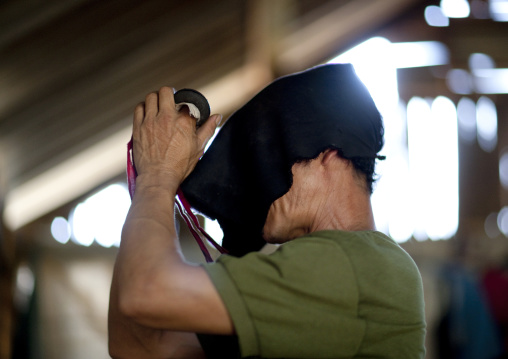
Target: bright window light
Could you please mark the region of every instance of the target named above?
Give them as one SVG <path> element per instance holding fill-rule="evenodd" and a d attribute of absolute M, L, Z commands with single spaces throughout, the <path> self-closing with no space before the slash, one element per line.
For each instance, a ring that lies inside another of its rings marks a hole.
<path fill-rule="evenodd" d="M 502 185 L 505 189 L 508 189 L 508 148 L 505 148 L 502 153 L 500 158 L 499 165 L 499 173 L 500 181 Z"/>
<path fill-rule="evenodd" d="M 390 202 L 384 202 L 390 204 L 389 207 L 390 218 L 388 220 L 388 232 L 391 237 L 398 242 L 403 242 L 408 240 L 413 235 L 414 229 L 414 221 L 413 214 L 407 209 L 410 205 L 409 198 L 405 195 L 410 192 L 411 187 L 407 157 L 407 151 L 403 151 L 396 155 L 393 152 L 390 167 L 385 169 L 383 172 L 387 177 L 390 182 L 389 192 L 393 197 L 384 199 Z"/>
<path fill-rule="evenodd" d="M 427 201 L 427 211 L 432 219 L 427 227 L 427 233 L 430 239 L 444 239 L 451 238 L 456 232 L 458 228 L 458 207 L 459 203 L 458 192 L 458 144 L 457 117 L 455 105 L 450 99 L 440 96 L 435 99 L 432 104 L 432 117 L 428 125 L 434 130 L 430 138 L 431 144 L 420 150 L 429 152 L 433 162 L 427 173 L 428 186 L 432 189 L 432 195 Z"/>
<path fill-rule="evenodd" d="M 392 43 L 384 38 L 376 37 L 369 40 L 329 61 L 335 63 L 349 62 L 353 64 L 358 75 L 369 90 L 383 117 L 385 129 L 385 146 L 381 153 L 387 156 L 387 160 L 379 162 L 376 170 L 380 177 L 372 197 L 372 201 L 377 228 L 386 233 L 399 242 L 407 241 L 412 236 L 418 240 L 433 239 L 447 239 L 454 235 L 458 226 L 458 154 L 457 113 L 454 105 L 449 99 L 442 97 L 438 98 L 432 103 L 423 99 L 413 99 L 407 106 L 407 131 L 405 105 L 401 108 L 397 85 L 397 69 L 411 66 L 430 66 L 448 63 L 449 59 L 448 51 L 443 44 L 431 42 L 403 43 Z"/>
<path fill-rule="evenodd" d="M 427 6 L 424 12 L 424 16 L 426 21 L 429 26 L 438 27 L 445 27 L 449 26 L 449 18 L 444 14 L 440 6 L 430 5 L 432 6 Z"/>
<path fill-rule="evenodd" d="M 387 233 L 392 231 L 395 239 L 399 241 L 407 240 L 409 236 L 405 235 L 406 231 L 393 222 L 393 218 L 399 218 L 401 205 L 405 209 L 404 201 L 407 197 L 395 187 L 405 184 L 403 180 L 404 167 L 407 167 L 407 158 L 400 160 L 400 156 L 405 152 L 401 137 L 400 115 L 398 108 L 399 98 L 398 93 L 396 68 L 394 62 L 394 56 L 391 50 L 391 42 L 384 38 L 374 37 L 331 60 L 330 63 L 352 63 L 358 76 L 368 89 L 384 119 L 386 145 L 383 149 L 382 154 L 388 156 L 392 160 L 378 163 L 377 173 L 392 179 L 392 181 L 379 181 L 373 200 L 373 206 L 379 203 L 384 209 L 376 211 L 376 222 L 379 228 Z M 390 198 L 384 198 L 385 194 L 389 194 Z M 390 208 L 386 208 L 386 204 L 391 204 Z M 401 168 L 401 163 L 406 163 Z"/>
<path fill-rule="evenodd" d="M 448 48 L 443 43 L 436 41 L 421 41 L 419 42 L 407 42 L 393 43 L 390 45 L 391 57 L 396 68 L 406 68 L 441 65 L 448 64 L 450 59 Z"/>
<path fill-rule="evenodd" d="M 451 91 L 457 94 L 470 94 L 474 92 L 481 94 L 508 94 L 508 68 L 495 68 L 495 63 L 491 57 L 485 54 L 475 53 L 470 56 L 469 61 L 469 65 L 471 72 L 463 69 L 453 69 L 448 71 L 446 80 L 448 86 Z"/>
<path fill-rule="evenodd" d="M 508 206 L 507 208 L 506 206 L 502 208 L 498 214 L 497 219 L 497 223 L 500 231 L 506 236 L 508 236 Z"/>
<path fill-rule="evenodd" d="M 394 65 L 393 56 L 391 52 L 391 43 L 387 39 L 380 37 L 374 37 L 329 61 L 331 63 L 352 63 L 358 76 L 368 89 L 381 113 L 386 115 L 385 111 L 393 112 L 398 102 L 398 90 L 396 78 L 396 69 Z M 373 61 L 373 56 L 375 56 L 375 61 Z"/>
<path fill-rule="evenodd" d="M 474 85 L 476 92 L 484 94 L 504 93 L 508 93 L 508 69 L 495 69 L 496 65 L 493 59 L 488 55 L 481 53 L 473 53 L 469 59 L 469 66 L 473 75 Z"/>
<path fill-rule="evenodd" d="M 222 240 L 224 235 L 222 230 L 217 220 L 212 220 L 206 217 L 204 217 L 205 220 L 204 225 L 204 230 L 220 245 L 222 244 Z"/>
<path fill-rule="evenodd" d="M 497 68 L 495 69 L 477 69 L 473 72 L 474 78 L 474 83 L 475 89 L 477 93 L 486 94 L 508 94 L 508 69 L 504 68 Z"/>
<path fill-rule="evenodd" d="M 94 224 L 90 223 L 93 217 L 93 213 L 88 206 L 84 203 L 79 203 L 74 209 L 71 213 L 69 217 L 69 221 L 71 225 L 72 235 L 71 240 L 76 243 L 83 246 L 89 246 L 93 243 L 94 237 L 93 225 Z"/>
<path fill-rule="evenodd" d="M 508 21 L 508 0 L 490 0 L 489 3 L 489 8 L 492 19 L 495 21 L 505 22 Z"/>
<path fill-rule="evenodd" d="M 441 0 L 440 5 L 444 15 L 450 18 L 467 18 L 470 13 L 470 8 L 469 4 L 467 0 Z"/>
<path fill-rule="evenodd" d="M 409 180 L 412 185 L 411 196 L 413 205 L 411 209 L 412 215 L 414 219 L 414 237 L 418 240 L 424 240 L 428 238 L 426 229 L 430 220 L 428 216 L 426 203 L 428 199 L 428 193 L 432 190 L 427 184 L 427 168 L 431 167 L 432 158 L 425 149 L 428 148 L 429 138 L 432 138 L 432 128 L 426 124 L 431 117 L 431 108 L 429 103 L 423 98 L 415 97 L 408 102 L 407 111 L 408 145 L 410 173 L 410 178 Z"/>
<path fill-rule="evenodd" d="M 411 201 L 412 205 L 411 212 L 414 219 L 414 237 L 419 240 L 429 238 L 434 240 L 439 239 L 448 239 L 456 233 L 458 226 L 458 150 L 457 117 L 455 106 L 448 98 L 438 97 L 430 104 L 427 100 L 417 97 L 410 100 L 408 104 L 407 116 L 410 181 L 412 185 Z"/>
<path fill-rule="evenodd" d="M 55 217 L 51 225 L 51 233 L 54 239 L 59 242 L 63 244 L 67 243 L 70 238 L 71 234 L 71 229 L 67 219 L 66 219 L 62 217 Z"/>
<path fill-rule="evenodd" d="M 473 90 L 473 80 L 469 72 L 465 70 L 461 69 L 453 69 L 447 72 L 446 80 L 448 87 L 451 91 L 457 94 L 471 94 Z"/>
<path fill-rule="evenodd" d="M 100 191 L 93 195 L 83 202 L 77 205 L 71 214 L 70 219 L 72 230 L 72 240 L 81 245 L 88 246 L 92 244 L 94 240 L 100 245 L 104 247 L 119 246 L 122 227 L 131 203 L 127 188 L 123 185 L 117 184 L 113 184 Z"/>
<path fill-rule="evenodd" d="M 473 72 L 476 70 L 488 69 L 492 69 L 496 67 L 494 60 L 489 55 L 481 53 L 475 53 L 471 54 L 468 61 L 470 70 Z"/>
<path fill-rule="evenodd" d="M 494 102 L 487 97 L 483 96 L 479 98 L 477 105 L 476 115 L 477 123 L 477 138 L 479 146 L 486 152 L 492 152 L 495 148 L 497 144 L 497 111 Z"/>
<path fill-rule="evenodd" d="M 476 105 L 474 101 L 469 98 L 464 97 L 459 100 L 457 107 L 457 111 L 459 134 L 460 138 L 464 140 L 467 143 L 471 144 L 476 142 L 477 133 L 476 126 Z"/>

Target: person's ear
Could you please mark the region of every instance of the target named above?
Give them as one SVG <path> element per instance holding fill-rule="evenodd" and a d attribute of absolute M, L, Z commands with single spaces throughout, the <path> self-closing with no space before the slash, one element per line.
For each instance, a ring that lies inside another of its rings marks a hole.
<path fill-rule="evenodd" d="M 329 163 L 330 161 L 335 159 L 340 158 L 336 149 L 327 149 L 322 153 L 322 157 L 321 161 L 323 165 L 325 165 Z"/>

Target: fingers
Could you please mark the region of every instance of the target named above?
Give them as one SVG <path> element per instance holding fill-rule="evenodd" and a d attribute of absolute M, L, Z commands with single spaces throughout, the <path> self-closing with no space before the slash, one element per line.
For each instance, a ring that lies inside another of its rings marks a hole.
<path fill-rule="evenodd" d="M 148 94 L 145 99 L 144 106 L 144 118 L 155 118 L 159 112 L 168 112 L 175 111 L 174 93 L 174 89 L 170 87 L 164 86 L 157 92 L 153 92 Z"/>
<path fill-rule="evenodd" d="M 173 111 L 176 115 L 176 110 L 174 98 L 174 89 L 166 86 L 161 88 L 158 92 L 149 93 L 146 97 L 144 102 L 137 105 L 134 111 L 134 132 L 138 132 L 140 128 L 146 120 L 157 120 L 159 117 L 168 119 L 166 115 Z M 222 115 L 217 114 L 212 116 L 197 130 L 198 148 L 203 149 L 207 143 L 214 134 L 216 129 L 222 120 Z M 191 118 L 187 113 L 183 116 L 188 117 L 190 121 Z"/>
<path fill-rule="evenodd" d="M 174 93 L 174 89 L 169 87 L 162 87 L 159 91 L 159 110 L 160 112 L 171 111 L 175 111 Z"/>
<path fill-rule="evenodd" d="M 169 87 L 162 87 L 159 91 L 146 95 L 145 102 L 137 105 L 134 111 L 133 130 L 135 162 L 139 174 L 150 171 L 172 173 L 182 180 L 191 172 L 202 155 L 206 145 L 214 134 L 217 127 L 222 119 L 220 115 L 211 115 L 200 128 L 196 130 L 196 120 L 189 115 L 186 109 L 178 112 L 175 106 L 173 89 Z"/>
<path fill-rule="evenodd" d="M 137 105 L 134 111 L 134 125 L 139 127 L 145 118 L 155 118 L 158 112 L 165 110 L 175 109 L 174 96 L 174 89 L 169 87 L 162 87 L 158 92 L 154 92 L 150 93 L 145 97 L 145 101 Z"/>
<path fill-rule="evenodd" d="M 219 125 L 222 120 L 222 115 L 216 114 L 209 117 L 201 127 L 197 131 L 198 145 L 201 150 L 203 150 L 208 142 L 214 134 L 216 129 Z"/>
<path fill-rule="evenodd" d="M 133 133 L 136 134 L 138 133 L 141 126 L 143 122 L 145 111 L 145 105 L 144 103 L 140 103 L 135 107 L 134 111 L 133 122 Z"/>
<path fill-rule="evenodd" d="M 150 118 L 154 118 L 157 114 L 159 110 L 159 103 L 158 94 L 155 92 L 147 95 L 145 99 L 145 119 Z"/>

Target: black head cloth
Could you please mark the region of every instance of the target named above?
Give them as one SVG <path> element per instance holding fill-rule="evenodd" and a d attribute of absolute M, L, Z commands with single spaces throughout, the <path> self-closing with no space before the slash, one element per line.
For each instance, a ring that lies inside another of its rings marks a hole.
<path fill-rule="evenodd" d="M 261 233 L 271 203 L 288 191 L 292 183 L 291 166 L 298 161 L 315 158 L 323 151 L 329 148 L 338 149 L 345 158 L 362 157 L 375 158 L 383 144 L 383 127 L 381 117 L 368 91 L 358 78 L 351 64 L 331 64 L 316 67 L 275 80 L 230 117 L 194 170 L 181 186 L 187 199 L 194 208 L 212 219 L 217 219 L 224 232 L 223 246 L 234 255 L 242 255 L 250 251 L 259 249 L 264 243 Z"/>

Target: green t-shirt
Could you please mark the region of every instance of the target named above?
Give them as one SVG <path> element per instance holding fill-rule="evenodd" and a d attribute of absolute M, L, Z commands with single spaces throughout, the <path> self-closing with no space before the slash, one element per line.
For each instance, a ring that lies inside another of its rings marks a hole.
<path fill-rule="evenodd" d="M 425 353 L 424 345 L 425 327 L 422 283 L 418 269 L 409 255 L 392 240 L 380 232 L 371 231 L 357 232 L 331 231 L 319 231 L 291 241 L 281 246 L 272 254 L 251 253 L 241 258 L 224 255 L 215 263 L 204 265 L 224 302 L 233 321 L 238 338 L 242 357 L 281 358 L 423 358 Z"/>

